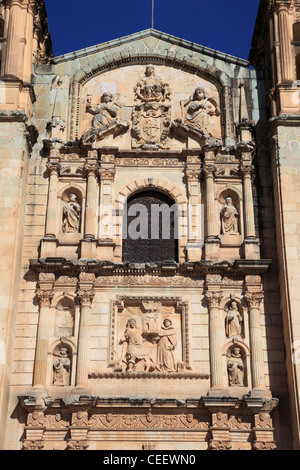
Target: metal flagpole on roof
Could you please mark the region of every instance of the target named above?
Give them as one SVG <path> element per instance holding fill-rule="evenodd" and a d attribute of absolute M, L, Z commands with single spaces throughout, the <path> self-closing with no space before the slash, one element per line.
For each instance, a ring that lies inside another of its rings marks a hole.
<path fill-rule="evenodd" d="M 151 28 L 154 29 L 154 1 L 156 0 L 152 0 L 152 13 L 151 24 Z"/>

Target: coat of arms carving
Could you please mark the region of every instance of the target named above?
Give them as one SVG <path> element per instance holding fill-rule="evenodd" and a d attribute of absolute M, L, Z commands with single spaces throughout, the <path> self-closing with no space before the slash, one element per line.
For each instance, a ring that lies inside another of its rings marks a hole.
<path fill-rule="evenodd" d="M 135 96 L 135 101 L 139 102 L 133 106 L 132 122 L 132 132 L 133 136 L 132 143 L 132 148 L 139 148 L 145 150 L 164 150 L 169 148 L 169 135 L 171 127 L 171 105 L 166 103 L 171 100 L 171 93 L 169 85 L 163 82 L 159 77 L 155 75 L 155 71 L 154 66 L 150 65 L 146 67 L 145 74 L 137 84 L 134 90 Z"/>

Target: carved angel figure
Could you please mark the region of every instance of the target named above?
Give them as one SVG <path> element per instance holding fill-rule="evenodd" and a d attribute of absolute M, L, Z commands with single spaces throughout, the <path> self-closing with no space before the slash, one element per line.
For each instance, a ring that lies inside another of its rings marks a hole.
<path fill-rule="evenodd" d="M 198 87 L 195 91 L 193 97 L 183 105 L 186 111 L 185 121 L 194 127 L 198 128 L 204 131 L 209 135 L 211 135 L 212 119 L 213 116 L 219 116 L 220 112 L 218 109 L 217 104 L 214 100 L 206 95 L 206 93 L 203 88 Z"/>
<path fill-rule="evenodd" d="M 116 135 L 118 133 L 127 131 L 129 127 L 129 123 L 126 121 L 119 118 L 119 116 L 122 106 L 117 101 L 117 96 L 107 92 L 101 96 L 101 102 L 97 107 L 93 107 L 91 102 L 93 98 L 88 94 L 87 101 L 86 112 L 87 112 L 93 115 L 92 126 L 82 137 L 82 142 L 85 144 L 89 144 L 93 143 L 97 140 L 103 140 L 107 135 L 112 134 Z"/>
<path fill-rule="evenodd" d="M 227 366 L 229 378 L 229 385 L 232 386 L 238 386 L 243 387 L 244 385 L 244 368 L 245 370 L 243 359 L 241 353 L 241 351 L 239 347 L 235 347 L 232 352 L 227 363 Z"/>
<path fill-rule="evenodd" d="M 225 323 L 226 329 L 226 336 L 229 337 L 238 337 L 242 335 L 242 325 L 243 319 L 239 311 L 237 304 L 237 302 L 233 301 L 229 309 L 227 314 Z"/>
<path fill-rule="evenodd" d="M 159 335 L 159 339 L 157 347 L 157 370 L 164 372 L 173 372 L 177 370 L 174 355 L 174 351 L 177 345 L 177 330 L 173 327 L 171 319 L 165 319 L 161 328 Z"/>
<path fill-rule="evenodd" d="M 69 383 L 71 363 L 68 352 L 67 348 L 63 347 L 59 349 L 59 357 L 54 361 L 53 366 L 54 371 L 53 382 L 54 385 L 63 386 L 69 385 Z"/>
<path fill-rule="evenodd" d="M 239 213 L 233 203 L 232 199 L 229 196 L 226 200 L 226 202 L 221 211 L 221 217 L 222 233 L 225 234 L 237 234 L 239 233 L 238 224 Z"/>
<path fill-rule="evenodd" d="M 79 228 L 81 208 L 77 202 L 77 198 L 75 194 L 69 194 L 69 202 L 64 205 L 63 210 L 63 220 L 62 229 L 64 233 L 71 233 L 78 232 Z"/>
<path fill-rule="evenodd" d="M 110 93 L 103 93 L 101 100 L 101 104 L 94 108 L 91 103 L 91 98 L 89 95 L 88 99 L 87 106 L 86 110 L 95 116 L 92 122 L 92 126 L 94 129 L 98 129 L 110 123 L 116 119 L 118 114 L 118 107 L 114 100 L 114 96 Z"/>

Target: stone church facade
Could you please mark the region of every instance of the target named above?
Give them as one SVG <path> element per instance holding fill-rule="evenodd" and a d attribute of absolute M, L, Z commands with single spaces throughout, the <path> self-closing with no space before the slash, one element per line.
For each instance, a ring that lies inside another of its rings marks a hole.
<path fill-rule="evenodd" d="M 298 200 L 300 192 L 300 0 L 261 0 L 248 62 L 152 29 L 58 57 L 53 57 L 45 4 L 43 0 L 6 0 L 0 2 L 0 97 L 0 229 L 1 271 L 0 300 L 0 449 L 13 450 L 256 450 L 299 449 L 300 322 L 298 313 L 300 297 L 300 206 Z"/>

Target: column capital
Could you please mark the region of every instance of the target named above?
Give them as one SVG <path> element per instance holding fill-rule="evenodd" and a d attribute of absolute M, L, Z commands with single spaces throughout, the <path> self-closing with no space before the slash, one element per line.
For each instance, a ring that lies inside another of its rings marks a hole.
<path fill-rule="evenodd" d="M 202 170 L 199 168 L 187 168 L 186 171 L 186 176 L 187 182 L 199 182 L 201 174 L 202 174 Z"/>
<path fill-rule="evenodd" d="M 263 301 L 264 297 L 264 296 L 263 292 L 251 292 L 247 291 L 249 292 L 245 292 L 244 297 L 247 304 L 249 308 L 260 308 L 261 302 Z"/>
<path fill-rule="evenodd" d="M 250 177 L 251 178 L 254 172 L 254 166 L 252 165 L 246 165 L 242 164 L 240 167 L 240 171 L 244 178 L 246 177 Z"/>
<path fill-rule="evenodd" d="M 92 174 L 94 174 L 94 176 L 97 176 L 99 168 L 97 162 L 87 162 L 84 166 L 84 171 L 86 174 L 88 176 Z"/>
<path fill-rule="evenodd" d="M 203 172 L 206 177 L 214 177 L 216 170 L 217 172 L 217 167 L 213 164 L 204 164 L 203 167 Z"/>
<path fill-rule="evenodd" d="M 55 161 L 51 160 L 49 161 L 48 161 L 46 165 L 48 172 L 50 176 L 54 174 L 57 174 L 58 176 L 61 166 L 58 160 Z"/>
<path fill-rule="evenodd" d="M 91 307 L 95 294 L 95 292 L 91 289 L 80 289 L 77 294 L 77 296 L 80 302 L 82 307 Z"/>
<path fill-rule="evenodd" d="M 52 300 L 54 296 L 54 291 L 51 289 L 38 289 L 36 292 L 36 294 L 39 300 L 41 308 L 42 307 L 50 307 L 51 305 Z"/>
<path fill-rule="evenodd" d="M 208 303 L 210 308 L 213 307 L 220 307 L 220 302 L 222 301 L 223 297 L 223 292 L 221 291 L 206 291 L 205 294 L 205 298 Z"/>
<path fill-rule="evenodd" d="M 114 168 L 100 168 L 99 171 L 99 175 L 101 180 L 103 180 L 114 181 L 116 173 L 116 169 Z"/>

